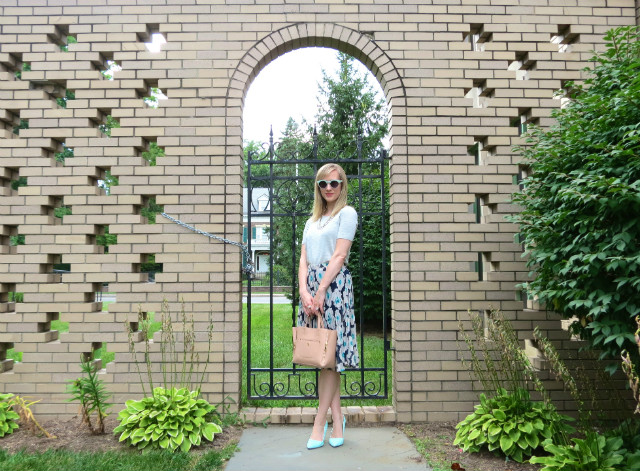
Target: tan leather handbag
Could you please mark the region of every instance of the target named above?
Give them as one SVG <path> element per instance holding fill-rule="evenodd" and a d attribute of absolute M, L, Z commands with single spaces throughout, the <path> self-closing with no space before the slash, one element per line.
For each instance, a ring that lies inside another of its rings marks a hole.
<path fill-rule="evenodd" d="M 309 366 L 322 369 L 328 368 L 332 369 L 335 368 L 335 360 L 337 337 L 337 333 L 335 330 L 325 329 L 323 323 L 323 316 L 319 314 L 317 328 L 305 327 L 292 327 L 293 343 L 293 363 L 300 365 Z"/>

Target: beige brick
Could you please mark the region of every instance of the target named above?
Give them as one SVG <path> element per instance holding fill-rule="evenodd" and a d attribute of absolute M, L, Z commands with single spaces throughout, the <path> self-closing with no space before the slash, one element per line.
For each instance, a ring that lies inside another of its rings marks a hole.
<path fill-rule="evenodd" d="M 150 195 L 170 213 L 190 219 L 200 228 L 238 240 L 241 233 L 241 105 L 249 84 L 265 63 L 295 47 L 341 45 L 376 70 L 392 103 L 391 209 L 393 329 L 395 360 L 394 408 L 368 407 L 350 409 L 350 420 L 370 422 L 458 420 L 474 406 L 468 376 L 460 376 L 456 352 L 457 319 L 471 309 L 499 307 L 512 316 L 523 339 L 535 324 L 544 325 L 554 339 L 558 332 L 542 311 L 526 311 L 515 297 L 516 284 L 526 279 L 526 269 L 512 236 L 519 229 L 502 218 L 519 209 L 509 203 L 518 161 L 510 146 L 523 142 L 509 122 L 525 108 L 543 127 L 552 124 L 549 113 L 560 105 L 550 97 L 562 80 L 581 79 L 592 49 L 603 49 L 602 34 L 613 24 L 633 24 L 637 13 L 622 0 L 597 6 L 571 7 L 570 15 L 548 0 L 526 7 L 515 1 L 493 6 L 464 0 L 415 5 L 339 1 L 314 5 L 303 2 L 280 5 L 219 3 L 213 16 L 205 4 L 184 11 L 176 6 L 155 7 L 134 0 L 112 12 L 114 7 L 105 0 L 91 7 L 74 7 L 70 15 L 34 16 L 32 9 L 14 9 L 0 21 L 0 65 L 0 114 L 6 124 L 0 146 L 0 292 L 24 290 L 27 303 L 0 303 L 11 322 L 0 319 L 0 334 L 19 342 L 25 357 L 9 374 L 0 374 L 0 390 L 43 395 L 40 411 L 47 416 L 75 414 L 75 408 L 64 403 L 64 378 L 77 372 L 77 354 L 91 348 L 91 342 L 107 342 L 119 355 L 104 377 L 121 403 L 140 392 L 121 321 L 137 318 L 137 305 L 158 313 L 162 299 L 183 296 L 192 310 L 205 313 L 215 301 L 224 338 L 217 339 L 206 392 L 214 399 L 229 394 L 239 403 L 240 367 L 239 362 L 240 256 L 235 249 L 214 246 L 160 218 L 155 225 L 145 224 L 139 209 Z M 250 409 L 252 422 L 311 423 L 314 408 Z M 151 283 L 134 270 L 146 253 L 156 253 L 165 270 Z M 548 40 L 563 23 L 581 38 L 564 54 Z M 494 92 L 484 108 L 474 108 L 464 91 L 481 81 Z M 170 98 L 156 110 L 144 107 L 141 99 L 156 82 Z M 143 46 L 156 24 L 169 40 L 161 54 L 148 53 Z M 58 107 L 46 82 L 57 83 L 77 93 L 66 109 Z M 69 333 L 37 332 L 50 313 L 59 313 L 62 321 L 71 322 Z M 481 282 L 472 267 L 478 252 L 490 253 L 495 269 Z M 491 36 L 477 52 L 461 38 L 477 23 Z M 94 243 L 99 226 L 107 226 L 119 239 L 107 255 Z M 156 139 L 168 155 L 150 168 L 139 155 Z M 522 51 L 535 66 L 522 81 L 507 66 Z M 118 299 L 103 313 L 93 294 L 106 280 Z M 56 24 L 66 24 L 79 41 L 63 53 L 51 41 L 62 34 Z M 56 277 L 41 271 L 50 265 L 53 255 L 72 265 L 72 272 Z M 481 194 L 490 211 L 478 225 L 467 208 Z M 121 180 L 108 196 L 95 185 L 108 169 Z M 108 140 L 96 127 L 109 113 L 122 123 Z M 99 74 L 109 56 L 124 66 L 111 82 Z M 467 150 L 478 138 L 484 143 L 484 164 L 477 166 Z M 52 157 L 64 141 L 76 155 L 59 166 Z M 13 115 L 30 121 L 30 127 L 15 137 L 10 131 Z M 73 214 L 60 221 L 49 213 L 60 202 L 72 206 Z M 30 183 L 15 192 L 6 185 L 16 171 Z M 3 241 L 15 232 L 26 235 L 26 245 L 11 248 Z M 32 64 L 19 81 L 11 73 L 21 60 Z M 356 31 L 371 31 L 376 43 Z M 564 408 L 568 398 L 557 395 Z"/>

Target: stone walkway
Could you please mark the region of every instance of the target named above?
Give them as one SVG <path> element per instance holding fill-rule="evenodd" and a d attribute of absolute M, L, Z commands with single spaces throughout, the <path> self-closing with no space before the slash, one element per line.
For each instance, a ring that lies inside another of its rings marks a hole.
<path fill-rule="evenodd" d="M 225 471 L 352 471 L 356 470 L 371 471 L 430 471 L 429 467 L 408 438 L 394 426 L 359 426 L 348 423 L 345 432 L 345 441 L 343 446 L 336 448 L 330 446 L 327 437 L 322 448 L 307 451 L 306 444 L 311 429 L 310 425 L 274 425 L 251 427 L 244 430 L 238 445 L 239 449 L 225 466 Z"/>

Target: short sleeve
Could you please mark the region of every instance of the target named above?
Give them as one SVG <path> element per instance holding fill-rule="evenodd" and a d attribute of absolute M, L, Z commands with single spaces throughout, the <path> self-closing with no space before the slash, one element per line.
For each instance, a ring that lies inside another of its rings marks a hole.
<path fill-rule="evenodd" d="M 357 213 L 353 207 L 349 206 L 345 206 L 340 213 L 340 218 L 338 231 L 337 238 L 347 239 L 352 241 L 354 239 L 357 226 L 358 218 Z"/>

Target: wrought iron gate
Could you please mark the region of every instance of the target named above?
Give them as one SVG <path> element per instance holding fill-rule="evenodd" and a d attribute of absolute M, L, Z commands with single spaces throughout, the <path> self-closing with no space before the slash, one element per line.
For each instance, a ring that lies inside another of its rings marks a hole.
<path fill-rule="evenodd" d="M 345 370 L 341 376 L 341 397 L 346 398 L 388 398 L 388 354 L 390 343 L 387 337 L 388 296 L 387 289 L 387 214 L 385 188 L 386 183 L 387 151 L 363 149 L 363 140 L 359 137 L 348 152 L 339 153 L 319 148 L 317 135 L 313 134 L 313 142 L 305 144 L 285 140 L 274 144 L 272 134 L 269 142 L 258 149 L 248 149 L 246 162 L 245 233 L 250 256 L 256 261 L 256 253 L 269 251 L 268 266 L 264 267 L 265 255 L 259 259 L 263 264 L 257 267 L 260 276 L 245 280 L 247 297 L 246 381 L 247 399 L 317 399 L 318 370 L 291 364 L 291 326 L 295 325 L 298 309 L 298 267 L 302 229 L 312 211 L 315 173 L 319 167 L 329 162 L 338 163 L 344 167 L 349 181 L 349 203 L 358 213 L 358 230 L 352 245 L 349 268 L 354 277 L 355 309 L 358 330 L 359 368 Z M 381 325 L 377 327 L 377 336 L 364 336 L 364 307 L 363 276 L 377 276 L 380 280 L 379 298 Z M 380 236 L 379 273 L 363 274 L 364 238 Z M 291 313 L 286 319 L 274 318 L 274 299 L 285 300 Z M 377 351 L 383 350 L 381 357 L 372 358 L 369 351 L 374 342 L 378 342 Z M 252 304 L 259 299 L 268 300 L 268 304 Z"/>

